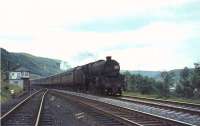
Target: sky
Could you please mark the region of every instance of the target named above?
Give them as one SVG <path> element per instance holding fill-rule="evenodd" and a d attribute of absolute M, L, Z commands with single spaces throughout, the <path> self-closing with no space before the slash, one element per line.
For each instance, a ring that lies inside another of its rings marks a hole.
<path fill-rule="evenodd" d="M 121 69 L 128 70 L 169 70 L 182 68 L 186 66 L 193 67 L 193 62 L 200 62 L 200 0 L 75 0 L 71 1 L 67 0 L 0 0 L 0 47 L 4 48 L 11 52 L 26 52 L 38 56 L 59 59 L 68 62 L 71 66 L 82 65 L 89 62 L 101 59 L 105 59 L 106 56 L 111 56 L 120 63 Z"/>

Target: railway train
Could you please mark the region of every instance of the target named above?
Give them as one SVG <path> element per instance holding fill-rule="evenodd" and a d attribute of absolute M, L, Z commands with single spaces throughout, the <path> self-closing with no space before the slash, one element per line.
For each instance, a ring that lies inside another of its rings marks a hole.
<path fill-rule="evenodd" d="M 95 94 L 112 95 L 121 95 L 123 90 L 125 90 L 126 86 L 125 87 L 124 75 L 120 75 L 120 67 L 119 63 L 115 60 L 111 59 L 111 56 L 107 56 L 105 60 L 100 60 L 86 64 L 87 65 L 78 66 L 69 70 L 65 72 L 61 73 L 51 76 L 43 78 L 32 80 L 31 81 L 31 85 L 36 85 L 53 88 L 60 87 L 75 91 L 89 93 Z"/>

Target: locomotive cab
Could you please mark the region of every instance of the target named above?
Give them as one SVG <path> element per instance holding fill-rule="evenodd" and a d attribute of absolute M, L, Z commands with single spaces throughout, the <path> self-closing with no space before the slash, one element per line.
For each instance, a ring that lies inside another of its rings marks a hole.
<path fill-rule="evenodd" d="M 104 75 L 109 76 L 117 76 L 119 74 L 120 68 L 119 63 L 114 60 L 113 61 L 109 55 L 108 57 L 107 55 L 106 60 L 104 67 Z"/>

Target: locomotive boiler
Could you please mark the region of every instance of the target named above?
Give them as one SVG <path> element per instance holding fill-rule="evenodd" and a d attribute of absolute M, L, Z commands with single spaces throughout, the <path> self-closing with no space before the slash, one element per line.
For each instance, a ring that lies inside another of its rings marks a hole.
<path fill-rule="evenodd" d="M 109 56 L 108 57 L 107 55 L 106 60 L 100 60 L 80 66 L 78 66 L 67 71 L 62 73 L 51 76 L 30 81 L 32 85 L 37 85 L 49 87 L 60 87 L 70 89 L 74 91 L 84 92 L 96 94 L 115 95 L 121 95 L 123 89 L 124 90 L 125 89 L 124 76 L 120 74 L 120 66 L 118 62 L 114 60 Z"/>

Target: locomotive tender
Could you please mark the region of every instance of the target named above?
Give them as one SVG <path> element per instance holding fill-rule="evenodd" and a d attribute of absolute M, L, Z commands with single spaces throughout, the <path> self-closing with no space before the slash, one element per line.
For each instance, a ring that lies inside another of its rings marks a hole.
<path fill-rule="evenodd" d="M 70 89 L 74 91 L 87 92 L 95 94 L 116 95 L 121 95 L 123 89 L 124 90 L 125 89 L 124 76 L 120 74 L 120 66 L 118 62 L 114 60 L 109 56 L 108 57 L 107 55 L 106 60 L 99 60 L 95 62 L 89 63 L 85 65 L 75 67 L 65 72 L 44 78 L 37 79 L 35 80 L 31 80 L 31 85 L 36 85 L 48 87 L 60 87 Z"/>

